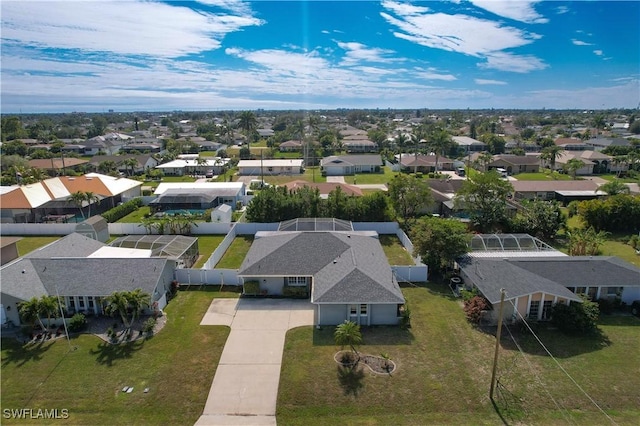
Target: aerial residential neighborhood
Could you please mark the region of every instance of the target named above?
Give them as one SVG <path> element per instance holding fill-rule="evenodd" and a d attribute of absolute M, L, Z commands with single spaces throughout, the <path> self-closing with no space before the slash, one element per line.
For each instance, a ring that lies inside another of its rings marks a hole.
<path fill-rule="evenodd" d="M 0 25 L 0 407 L 2 424 L 261 426 L 292 425 L 640 425 L 640 147 L 640 2 L 618 1 L 313 1 L 266 2 L 246 0 L 165 1 L 130 0 L 115 2 L 1 2 Z"/>

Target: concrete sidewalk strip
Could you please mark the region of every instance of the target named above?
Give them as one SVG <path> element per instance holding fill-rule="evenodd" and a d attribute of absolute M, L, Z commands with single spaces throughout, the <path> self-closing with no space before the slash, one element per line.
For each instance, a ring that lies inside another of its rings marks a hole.
<path fill-rule="evenodd" d="M 220 364 L 262 364 L 266 365 L 271 364 L 280 366 L 282 359 L 283 349 L 285 337 L 285 332 L 281 330 L 271 331 L 273 330 L 234 330 L 228 337 L 222 354 L 220 360 Z"/>
<path fill-rule="evenodd" d="M 210 305 L 201 322 L 200 325 L 223 325 L 230 326 L 233 321 L 239 301 L 239 299 L 214 299 Z"/>
<path fill-rule="evenodd" d="M 195 424 L 195 426 L 275 426 L 277 425 L 275 416 L 259 416 L 253 415 L 237 416 L 233 416 L 214 414 L 211 415 L 203 414 Z"/>
<path fill-rule="evenodd" d="M 275 416 L 275 412 L 280 372 L 280 364 L 276 365 L 244 365 L 240 366 L 234 365 L 219 365 L 214 378 L 211 391 L 205 406 L 204 414 L 251 415 L 268 415 Z"/>

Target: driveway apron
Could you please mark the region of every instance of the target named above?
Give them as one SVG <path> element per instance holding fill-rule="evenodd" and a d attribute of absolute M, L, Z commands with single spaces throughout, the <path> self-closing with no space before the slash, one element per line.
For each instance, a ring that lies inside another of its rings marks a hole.
<path fill-rule="evenodd" d="M 308 300 L 274 299 L 214 299 L 200 325 L 230 325 L 231 329 L 223 350 L 202 416 L 195 426 L 214 425 L 276 425 L 275 415 L 280 371 L 285 337 L 287 330 L 300 326 L 313 324 L 314 308 Z"/>

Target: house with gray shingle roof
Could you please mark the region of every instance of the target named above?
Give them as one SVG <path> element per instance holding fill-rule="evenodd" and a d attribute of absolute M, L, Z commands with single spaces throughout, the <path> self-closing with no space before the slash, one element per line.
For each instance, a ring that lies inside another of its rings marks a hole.
<path fill-rule="evenodd" d="M 95 254 L 107 246 L 99 241 L 74 233 L 3 266 L 0 270 L 2 285 L 0 293 L 1 303 L 7 318 L 16 325 L 20 324 L 19 312 L 19 304 L 34 297 L 38 298 L 44 295 L 59 295 L 62 299 L 68 314 L 79 312 L 98 315 L 103 314 L 102 299 L 116 291 L 129 291 L 139 289 L 151 295 L 151 304 L 162 310 L 167 303 L 167 293 L 171 291 L 176 261 L 172 259 L 161 257 L 151 257 L 142 249 L 138 255 L 131 250 L 123 249 L 120 256 L 112 249 L 109 256 L 99 256 Z"/>
<path fill-rule="evenodd" d="M 332 156 L 324 157 L 320 163 L 323 174 L 330 176 L 352 175 L 356 173 L 375 173 L 380 172 L 382 164 L 382 160 L 380 155 L 370 154 L 365 154 L 363 155 L 352 155 Z"/>
<path fill-rule="evenodd" d="M 375 232 L 335 231 L 277 231 L 258 233 L 239 270 L 239 275 L 243 280 L 247 294 L 250 281 L 260 294 L 278 296 L 290 294 L 294 291 L 299 294 L 306 294 L 316 307 L 315 320 L 316 325 L 336 325 L 348 320 L 364 325 L 398 324 L 399 312 L 405 300 Z"/>

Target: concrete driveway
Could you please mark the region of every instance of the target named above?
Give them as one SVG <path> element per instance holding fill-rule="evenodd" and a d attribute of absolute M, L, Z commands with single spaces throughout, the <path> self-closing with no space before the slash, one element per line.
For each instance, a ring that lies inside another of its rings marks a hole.
<path fill-rule="evenodd" d="M 231 331 L 223 350 L 202 416 L 195 426 L 214 425 L 276 425 L 275 413 L 280 371 L 285 337 L 287 330 L 300 326 L 313 325 L 314 307 L 308 300 L 274 299 L 214 299 L 200 325 L 230 325 Z"/>

